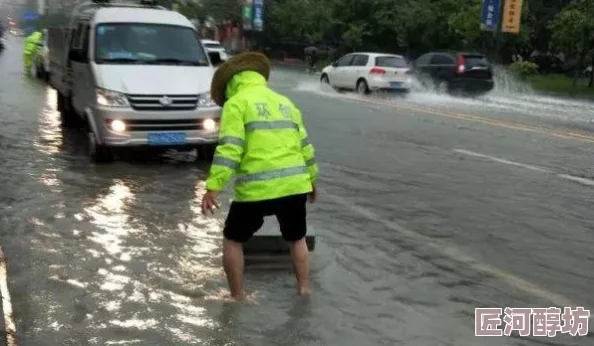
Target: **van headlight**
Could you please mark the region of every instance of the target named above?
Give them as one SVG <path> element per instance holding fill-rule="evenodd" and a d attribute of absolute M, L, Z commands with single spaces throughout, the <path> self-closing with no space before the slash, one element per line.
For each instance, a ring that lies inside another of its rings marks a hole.
<path fill-rule="evenodd" d="M 129 107 L 129 103 L 125 95 L 121 93 L 113 91 L 98 88 L 96 91 L 96 98 L 97 104 L 101 106 L 114 107 Z"/>
<path fill-rule="evenodd" d="M 126 131 L 126 125 L 124 121 L 117 119 L 110 122 L 110 127 L 113 131 L 118 132 L 122 132 Z"/>
<path fill-rule="evenodd" d="M 216 128 L 216 122 L 212 119 L 208 118 L 203 121 L 203 127 L 205 130 L 209 130 L 209 131 L 217 129 Z"/>
<path fill-rule="evenodd" d="M 211 99 L 210 93 L 204 93 L 198 95 L 198 102 L 197 106 L 200 107 L 215 107 L 217 106 L 215 102 Z"/>

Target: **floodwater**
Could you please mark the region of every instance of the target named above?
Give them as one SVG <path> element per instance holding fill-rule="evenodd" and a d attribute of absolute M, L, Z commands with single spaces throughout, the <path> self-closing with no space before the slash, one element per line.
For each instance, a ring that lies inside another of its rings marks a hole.
<path fill-rule="evenodd" d="M 526 118 L 534 118 L 540 122 L 547 121 L 571 123 L 594 127 L 594 100 L 558 98 L 539 93 L 523 82 L 519 81 L 507 72 L 501 69 L 495 69 L 495 89 L 486 95 L 474 97 L 460 97 L 447 95 L 422 86 L 419 82 L 413 81 L 413 91 L 404 98 L 400 97 L 393 98 L 390 102 L 406 102 L 411 104 L 446 109 L 453 111 L 476 112 L 491 112 L 493 116 L 509 113 Z M 311 77 L 301 81 L 297 86 L 295 90 L 337 97 L 357 97 L 353 93 L 339 94 L 327 88 L 323 89 L 316 77 Z"/>
<path fill-rule="evenodd" d="M 316 231 L 319 244 L 312 256 L 314 292 L 311 298 L 298 298 L 291 270 L 248 270 L 246 283 L 251 294 L 250 303 L 235 304 L 226 300 L 226 283 L 221 267 L 221 224 L 231 195 L 223 195 L 223 211 L 213 218 L 200 215 L 199 206 L 207 167 L 188 152 L 126 159 L 107 165 L 92 165 L 87 158 L 85 135 L 61 129 L 54 90 L 22 75 L 20 38 L 10 38 L 8 49 L 0 55 L 0 163 L 0 243 L 9 261 L 9 282 L 19 345 L 220 345 L 430 345 L 591 345 L 590 337 L 478 337 L 474 335 L 474 309 L 478 307 L 542 307 L 570 305 L 592 308 L 594 224 L 591 176 L 593 143 L 565 139 L 449 119 L 435 118 L 419 111 L 395 110 L 390 103 L 366 105 L 343 97 L 302 90 L 312 79 L 290 71 L 274 70 L 271 86 L 291 97 L 303 112 L 321 164 L 320 201 L 310 207 L 310 227 Z M 436 104 L 475 112 L 484 108 L 483 117 L 497 116 L 497 108 L 517 117 L 531 117 L 530 111 L 518 111 L 493 96 L 473 101 L 451 100 L 444 96 L 412 96 L 411 100 L 395 100 L 427 106 L 431 97 L 442 97 Z M 471 151 L 546 168 L 547 173 L 463 154 Z M 570 112 L 578 122 L 589 118 L 591 106 L 587 103 Z M 583 177 L 582 184 L 556 175 L 563 173 Z"/>

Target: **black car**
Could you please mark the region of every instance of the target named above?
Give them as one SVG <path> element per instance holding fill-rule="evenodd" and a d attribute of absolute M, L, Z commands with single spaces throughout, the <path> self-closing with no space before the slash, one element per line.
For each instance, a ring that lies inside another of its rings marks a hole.
<path fill-rule="evenodd" d="M 431 52 L 423 55 L 416 59 L 412 64 L 412 69 L 415 76 L 424 84 L 449 93 L 454 93 L 458 92 L 474 94 L 481 94 L 489 92 L 494 88 L 493 73 L 491 65 L 487 60 L 485 56 L 479 53 L 451 52 Z"/>

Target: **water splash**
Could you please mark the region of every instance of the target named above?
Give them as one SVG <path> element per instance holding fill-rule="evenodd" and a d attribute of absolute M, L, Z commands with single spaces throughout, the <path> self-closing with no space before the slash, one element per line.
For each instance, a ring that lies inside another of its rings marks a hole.
<path fill-rule="evenodd" d="M 427 87 L 417 80 L 413 80 L 411 92 L 406 98 L 396 98 L 388 102 L 409 102 L 417 104 L 465 110 L 470 112 L 477 108 L 499 112 L 503 112 L 540 118 L 545 118 L 576 123 L 580 126 L 586 126 L 591 127 L 594 123 L 594 102 L 557 97 L 541 94 L 535 90 L 528 84 L 515 76 L 508 70 L 501 66 L 495 66 L 494 71 L 495 89 L 484 95 L 476 97 L 459 97 L 450 95 L 445 92 L 434 87 Z M 293 90 L 304 92 L 313 93 L 326 97 L 337 98 L 354 98 L 362 97 L 353 92 L 336 92 L 330 87 L 321 85 L 317 79 L 304 78 Z"/>
<path fill-rule="evenodd" d="M 492 94 L 499 94 L 516 95 L 521 92 L 524 95 L 536 95 L 535 91 L 530 85 L 525 82 L 521 80 L 508 69 L 502 66 L 494 66 L 493 71 L 495 86 L 494 91 L 493 89 Z"/>

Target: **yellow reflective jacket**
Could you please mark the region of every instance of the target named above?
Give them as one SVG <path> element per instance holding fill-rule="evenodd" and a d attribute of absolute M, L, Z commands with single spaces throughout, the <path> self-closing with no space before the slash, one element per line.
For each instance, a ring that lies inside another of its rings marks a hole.
<path fill-rule="evenodd" d="M 33 54 L 37 49 L 38 48 L 37 44 L 43 39 L 43 35 L 40 31 L 35 31 L 25 39 L 24 48 L 24 52 L 22 53 L 29 55 Z"/>
<path fill-rule="evenodd" d="M 231 178 L 235 175 L 235 201 L 256 201 L 274 199 L 296 194 L 302 194 L 311 192 L 319 171 L 315 158 L 315 149 L 309 141 L 300 110 L 289 99 L 268 88 L 265 78 L 256 72 L 246 71 L 235 75 L 227 85 L 226 93 L 228 99 L 224 105 L 219 132 L 219 141 L 206 183 L 207 190 L 218 191 L 223 189 Z"/>

